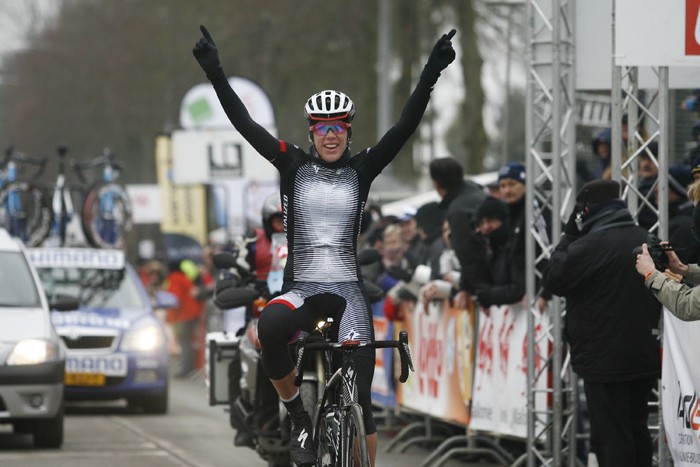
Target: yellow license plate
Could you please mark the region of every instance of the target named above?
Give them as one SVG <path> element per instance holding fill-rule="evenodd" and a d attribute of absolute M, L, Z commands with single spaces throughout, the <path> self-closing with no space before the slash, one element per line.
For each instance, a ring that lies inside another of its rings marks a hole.
<path fill-rule="evenodd" d="M 65 385 L 70 386 L 104 386 L 106 379 L 104 374 L 86 373 L 65 373 Z"/>

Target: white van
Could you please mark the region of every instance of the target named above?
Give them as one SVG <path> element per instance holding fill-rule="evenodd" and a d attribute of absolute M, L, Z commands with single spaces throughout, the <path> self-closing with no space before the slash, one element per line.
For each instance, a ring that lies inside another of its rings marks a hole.
<path fill-rule="evenodd" d="M 6 230 L 0 228 L 0 423 L 13 425 L 14 433 L 32 433 L 35 447 L 58 448 L 63 444 L 64 432 L 63 428 L 64 418 L 63 402 L 65 363 L 65 348 L 51 322 L 48 303 L 37 273 L 29 260 L 24 246 L 19 239 L 10 237 Z"/>

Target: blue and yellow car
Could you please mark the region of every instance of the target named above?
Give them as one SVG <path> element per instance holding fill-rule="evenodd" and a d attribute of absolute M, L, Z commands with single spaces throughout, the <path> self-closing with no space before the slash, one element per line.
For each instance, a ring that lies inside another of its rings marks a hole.
<path fill-rule="evenodd" d="M 51 319 L 67 350 L 65 373 L 65 400 L 70 401 L 92 401 L 125 399 L 130 407 L 140 407 L 145 413 L 162 414 L 168 411 L 168 373 L 169 355 L 164 325 L 153 310 L 157 308 L 169 308 L 177 305 L 177 298 L 165 291 L 152 298 L 148 296 L 135 270 L 126 260 L 123 251 L 85 248 L 35 248 L 29 250 L 29 257 L 37 270 L 49 301 L 58 296 L 77 298 L 78 308 L 70 311 L 51 310 Z"/>

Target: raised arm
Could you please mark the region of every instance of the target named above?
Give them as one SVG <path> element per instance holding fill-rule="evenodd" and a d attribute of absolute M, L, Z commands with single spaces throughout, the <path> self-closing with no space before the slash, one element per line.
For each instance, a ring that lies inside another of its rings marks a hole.
<path fill-rule="evenodd" d="M 196 59 L 215 89 L 220 102 L 226 114 L 233 125 L 241 134 L 261 155 L 269 160 L 274 159 L 279 152 L 280 142 L 263 127 L 253 120 L 242 101 L 231 87 L 220 64 L 218 50 L 212 37 L 204 26 L 200 26 L 202 36 L 193 48 L 193 53 Z"/>
<path fill-rule="evenodd" d="M 374 148 L 375 155 L 383 160 L 384 165 L 388 164 L 396 155 L 416 129 L 421 120 L 429 101 L 431 91 L 441 73 L 455 58 L 456 54 L 452 46 L 451 39 L 457 31 L 453 29 L 448 33 L 443 35 L 435 44 L 421 75 L 416 87 L 406 103 L 397 122 L 381 139 Z"/>

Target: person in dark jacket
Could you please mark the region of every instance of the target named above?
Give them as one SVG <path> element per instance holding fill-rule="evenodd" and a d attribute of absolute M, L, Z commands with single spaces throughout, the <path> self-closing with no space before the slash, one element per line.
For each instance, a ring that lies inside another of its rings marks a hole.
<path fill-rule="evenodd" d="M 647 241 L 647 231 L 636 225 L 624 202 L 619 198 L 620 184 L 611 180 L 597 180 L 583 185 L 576 199 L 577 205 L 565 227 L 565 232 L 551 257 L 542 281 L 553 293 L 566 298 L 565 336 L 570 347 L 571 363 L 574 370 L 583 380 L 592 433 L 599 466 L 652 466 L 652 443 L 647 424 L 649 398 L 660 377 L 660 356 L 657 325 L 659 321 L 661 306 L 638 278 L 633 259 L 634 248 Z"/>
<path fill-rule="evenodd" d="M 691 168 L 683 163 L 669 167 L 668 192 L 668 242 L 676 248 L 679 259 L 686 264 L 700 262 L 700 245 L 692 231 L 692 218 L 694 206 L 688 197 L 688 187 L 692 181 Z"/>
<path fill-rule="evenodd" d="M 521 162 L 510 162 L 501 167 L 498 172 L 498 178 L 500 199 L 504 201 L 508 208 L 511 237 L 511 255 L 515 258 L 522 258 L 522 270 L 521 275 L 525 275 L 526 236 L 531 230 L 535 232 L 535 253 L 536 259 L 540 257 L 544 248 L 548 248 L 550 244 L 551 222 L 551 214 L 549 210 L 541 208 L 538 201 L 534 199 L 533 210 L 533 229 L 528 229 L 526 225 L 526 168 Z M 547 301 L 551 300 L 551 295 L 548 291 L 540 290 L 539 280 L 536 285 L 538 295 L 537 306 L 540 311 L 544 311 Z M 540 261 L 537 268 L 541 272 L 544 266 L 544 262 Z"/>
<path fill-rule="evenodd" d="M 475 212 L 479 235 L 483 238 L 486 249 L 488 272 L 488 280 L 477 287 L 476 293 L 479 304 L 485 307 L 517 303 L 522 299 L 525 293 L 525 281 L 524 274 L 525 262 L 524 253 L 517 256 L 513 255 L 513 238 L 510 234 L 510 228 L 508 208 L 504 202 L 494 197 L 487 197 Z"/>
<path fill-rule="evenodd" d="M 455 298 L 455 306 L 462 307 L 466 305 L 466 293 L 474 294 L 477 286 L 483 280 L 484 272 L 485 251 L 474 229 L 474 215 L 477 208 L 486 197 L 486 193 L 478 184 L 465 179 L 462 165 L 453 158 L 440 158 L 432 161 L 429 166 L 429 172 L 435 188 L 441 198 L 440 207 L 446 212 L 446 218 L 450 224 L 452 245 L 460 263 L 462 272 L 461 276 L 460 291 Z"/>

